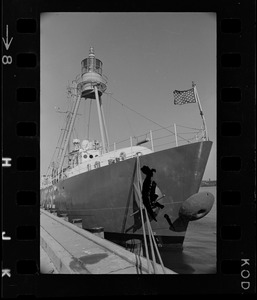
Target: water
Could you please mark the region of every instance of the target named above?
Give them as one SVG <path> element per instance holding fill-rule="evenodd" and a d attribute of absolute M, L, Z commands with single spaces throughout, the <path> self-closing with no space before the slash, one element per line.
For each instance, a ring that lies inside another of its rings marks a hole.
<path fill-rule="evenodd" d="M 173 250 L 169 252 L 168 257 L 165 261 L 165 265 L 174 271 L 180 274 L 211 274 L 216 273 L 216 186 L 212 187 L 201 187 L 200 192 L 204 191 L 208 191 L 214 195 L 215 201 L 211 210 L 205 217 L 201 219 L 196 221 L 190 222 L 187 230 L 183 246 L 183 251 Z"/>

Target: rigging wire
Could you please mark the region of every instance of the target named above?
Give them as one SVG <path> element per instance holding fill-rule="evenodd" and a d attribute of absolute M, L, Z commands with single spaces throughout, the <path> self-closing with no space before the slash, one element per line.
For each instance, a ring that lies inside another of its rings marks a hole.
<path fill-rule="evenodd" d="M 184 126 L 177 124 L 176 125 L 177 127 L 181 127 L 189 129 L 199 130 L 199 128 L 196 128 Z"/>
<path fill-rule="evenodd" d="M 122 105 L 123 111 L 124 114 L 126 119 L 131 132 L 132 132 L 134 138 L 136 138 L 135 132 L 128 117 L 126 110 L 124 109 L 124 105 Z M 108 106 L 111 107 L 111 95 L 114 93 L 105 92 L 106 96 L 107 94 L 107 99 L 109 100 L 108 102 Z M 108 111 L 109 112 L 111 113 L 111 108 L 109 108 Z M 114 100 L 116 100 L 115 98 Z"/>
<path fill-rule="evenodd" d="M 72 107 L 73 103 L 72 98 L 69 96 L 69 92 L 68 95 L 68 108 L 66 112 L 66 118 L 64 118 L 63 124 L 61 127 L 61 132 L 58 139 L 57 144 L 57 146 L 56 146 L 49 164 L 46 173 L 47 176 L 49 171 L 52 166 L 52 164 L 56 155 L 57 149 L 59 149 L 58 152 L 56 160 L 57 159 L 58 159 L 60 151 L 62 151 L 62 149 L 60 149 L 64 138 L 66 128 L 65 124 L 66 125 L 70 116 L 68 115 L 71 114 Z"/>
<path fill-rule="evenodd" d="M 174 135 L 176 134 L 172 131 L 163 126 L 147 117 L 138 112 L 124 104 L 117 99 L 110 95 L 111 98 L 123 106 L 137 114 L 147 120 L 155 124 L 163 129 L 167 130 L 168 131 Z M 180 138 L 184 139 L 186 142 L 187 140 L 182 137 Z"/>
<path fill-rule="evenodd" d="M 129 126 L 134 138 L 136 138 L 135 133 L 130 122 L 125 109 L 122 105 L 123 111 L 124 113 Z"/>
<path fill-rule="evenodd" d="M 117 102 L 121 105 L 122 105 L 124 113 L 131 131 L 133 132 L 134 138 L 137 138 L 128 117 L 124 108 L 126 108 L 130 110 L 145 119 L 155 124 L 162 128 L 158 129 L 152 130 L 153 132 L 158 131 L 162 129 L 164 129 L 175 135 L 175 133 L 167 128 L 174 126 L 172 125 L 165 127 L 154 121 L 140 113 L 129 107 L 112 96 L 112 93 L 109 93 L 105 92 L 109 98 L 110 99 L 111 98 Z M 56 148 L 55 149 L 49 165 L 46 174 L 48 174 L 48 172 L 51 167 L 53 161 L 56 154 L 57 149 L 59 149 L 59 154 L 60 150 L 59 148 L 60 140 L 64 138 L 64 130 L 62 130 L 62 134 L 59 135 L 59 137 Z M 88 119 L 87 132 L 87 137 L 89 140 L 90 122 L 92 101 L 92 99 L 91 98 L 90 100 L 89 115 Z M 71 91 L 72 87 L 68 92 L 68 99 L 69 97 L 72 101 L 72 96 L 74 96 Z M 177 126 L 190 129 L 198 130 L 200 129 L 179 125 L 177 123 Z M 68 114 L 70 113 L 72 114 L 71 110 L 73 104 L 71 100 L 70 103 L 70 107 L 67 111 Z M 178 134 L 177 134 L 181 139 L 188 142 L 189 141 Z M 74 125 L 73 137 L 75 133 L 77 136 L 77 132 L 75 132 L 75 127 Z M 65 119 L 64 124 L 67 122 L 67 115 Z M 179 133 L 182 134 L 186 134 L 184 133 Z M 110 104 L 111 106 L 111 102 L 110 100 Z M 62 127 L 63 128 L 64 125 Z"/>
<path fill-rule="evenodd" d="M 185 134 L 183 135 L 188 134 L 197 134 L 202 131 L 198 130 L 198 131 L 188 132 L 180 132 L 177 134 Z"/>

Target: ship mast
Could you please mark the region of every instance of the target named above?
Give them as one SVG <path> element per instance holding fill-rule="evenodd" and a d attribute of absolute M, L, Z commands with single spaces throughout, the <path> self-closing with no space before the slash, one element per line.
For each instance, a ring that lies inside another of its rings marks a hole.
<path fill-rule="evenodd" d="M 81 75 L 77 78 L 74 90 L 75 90 L 75 95 L 76 101 L 75 106 L 69 128 L 62 154 L 58 170 L 58 174 L 60 174 L 62 169 L 65 156 L 74 124 L 79 107 L 81 98 L 88 99 L 94 99 L 96 100 L 100 131 L 101 136 L 102 148 L 102 152 L 104 153 L 108 152 L 109 148 L 109 141 L 105 118 L 103 109 L 101 96 L 107 87 L 107 77 L 102 74 L 102 61 L 96 58 L 95 57 L 94 51 L 93 47 L 90 47 L 89 56 L 81 62 Z"/>
<path fill-rule="evenodd" d="M 64 145 L 62 153 L 58 170 L 58 174 L 61 174 L 61 172 L 63 165 L 64 160 L 67 149 L 69 145 L 71 135 L 74 125 L 74 124 L 78 110 L 81 98 L 81 97 L 77 92 L 77 87 L 74 88 L 75 94 L 75 98 L 76 100 L 75 105 L 70 123 L 69 128 L 68 126 L 68 131 L 67 135 L 65 139 Z"/>
<path fill-rule="evenodd" d="M 109 146 L 109 141 L 107 129 L 104 114 L 101 97 L 107 87 L 107 77 L 102 74 L 102 61 L 96 58 L 95 57 L 94 51 L 93 47 L 90 47 L 89 56 L 81 62 L 81 77 L 79 78 L 77 88 L 83 98 L 88 99 L 94 99 L 96 100 L 98 116 L 100 130 L 101 136 L 101 140 L 103 149 L 103 153 L 108 152 Z"/>

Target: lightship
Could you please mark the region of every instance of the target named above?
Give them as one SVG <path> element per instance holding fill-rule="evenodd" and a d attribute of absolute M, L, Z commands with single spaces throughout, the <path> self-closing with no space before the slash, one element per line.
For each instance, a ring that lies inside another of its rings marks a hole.
<path fill-rule="evenodd" d="M 194 140 L 187 140 L 185 144 L 178 145 L 178 135 L 167 129 L 175 141 L 174 147 L 156 151 L 153 131 L 149 130 L 147 138 L 136 143 L 129 137 L 129 146 L 118 148 L 115 142 L 111 148 L 102 103 L 102 96 L 107 88 L 107 77 L 102 74 L 102 61 L 96 58 L 92 46 L 89 52 L 89 56 L 81 62 L 81 74 L 77 76 L 70 91 L 73 102 L 71 109 L 67 113 L 65 126 L 61 133 L 56 157 L 51 163 L 48 169 L 48 174 L 44 175 L 41 184 L 41 206 L 48 209 L 54 208 L 58 215 L 66 213 L 70 222 L 74 219 L 81 219 L 83 228 L 90 231 L 94 228 L 103 227 L 105 238 L 123 245 L 129 239 L 139 239 L 143 241 L 142 232 L 142 222 L 139 211 L 139 205 L 135 196 L 134 183 L 142 178 L 141 186 L 145 185 L 149 192 L 145 197 L 145 211 L 150 217 L 152 229 L 158 241 L 158 245 L 163 249 L 175 246 L 182 246 L 189 221 L 200 219 L 207 214 L 211 208 L 212 199 L 210 193 L 198 193 L 211 149 L 212 143 L 208 137 L 206 124 L 202 114 L 204 125 L 201 129 L 202 135 Z M 96 104 L 101 137 L 101 141 L 93 140 L 82 140 L 74 139 L 71 146 L 71 135 L 81 101 L 86 101 L 92 99 Z M 183 104 L 191 101 L 188 93 L 193 92 L 193 102 L 197 102 L 202 113 L 200 102 L 194 83 L 191 91 L 177 92 L 179 104 Z M 137 171 L 139 167 L 141 171 L 140 177 Z M 146 143 L 149 147 L 142 144 Z"/>

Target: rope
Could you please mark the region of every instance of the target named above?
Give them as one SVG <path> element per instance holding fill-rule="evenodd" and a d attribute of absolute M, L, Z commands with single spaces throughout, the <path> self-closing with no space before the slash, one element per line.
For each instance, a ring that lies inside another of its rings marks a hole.
<path fill-rule="evenodd" d="M 134 186 L 133 184 L 136 172 L 136 165 L 134 168 L 132 180 L 130 187 L 129 193 L 126 206 L 123 222 L 121 232 L 124 233 L 125 233 L 125 228 L 128 214 L 130 201 L 132 192 L 133 192 L 133 186 Z"/>
<path fill-rule="evenodd" d="M 146 213 L 147 219 L 146 224 L 147 222 L 148 234 L 150 242 L 151 251 L 152 255 L 153 265 L 154 270 L 154 274 L 157 274 L 158 273 L 156 263 L 155 253 L 154 252 L 152 239 L 151 232 L 149 227 L 151 227 L 148 217 L 147 211 Z"/>
<path fill-rule="evenodd" d="M 141 194 L 142 182 L 141 174 L 140 169 L 140 163 L 138 155 L 137 158 L 136 162 L 137 166 L 136 170 L 137 180 L 135 184 L 134 182 L 134 187 L 137 195 L 139 199 L 139 203 L 141 218 L 143 233 L 147 261 L 149 275 L 151 272 L 149 254 L 148 245 L 146 237 L 146 233 L 143 215 L 143 208 L 145 211 L 146 219 L 146 223 L 148 231 L 148 234 L 150 242 L 150 246 L 153 262 L 153 266 L 154 274 L 158 273 L 155 254 L 154 250 L 156 251 L 157 255 L 162 267 L 164 275 L 165 274 L 166 274 L 165 268 L 162 261 L 157 244 L 156 243 L 154 235 L 151 226 L 147 211 L 144 206 L 143 203 Z"/>
<path fill-rule="evenodd" d="M 140 208 L 140 212 L 142 225 L 144 241 L 145 246 L 146 254 L 148 269 L 148 270 L 149 275 L 151 271 L 150 264 L 149 254 L 147 244 L 145 228 L 143 216 L 143 209 L 141 201 L 140 202 L 139 204 Z M 139 198 L 140 200 L 141 198 L 140 194 L 140 190 L 138 190 L 138 188 L 134 182 L 134 187 L 136 191 Z M 139 181 L 137 184 L 139 185 Z"/>

